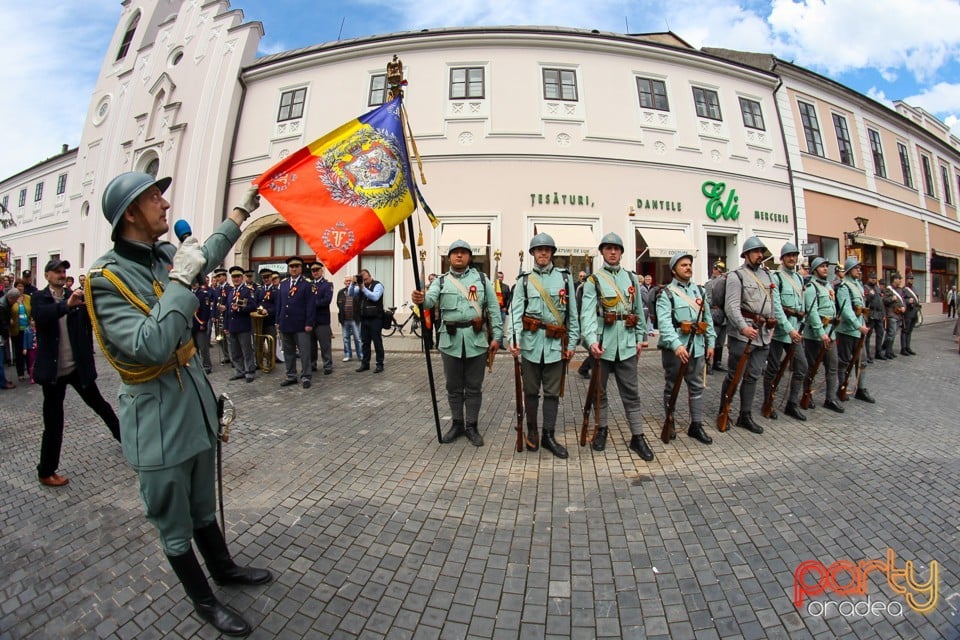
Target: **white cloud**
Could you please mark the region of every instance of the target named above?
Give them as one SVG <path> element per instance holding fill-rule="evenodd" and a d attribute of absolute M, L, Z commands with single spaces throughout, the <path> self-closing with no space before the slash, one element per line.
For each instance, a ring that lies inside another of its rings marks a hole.
<path fill-rule="evenodd" d="M 115 0 L 88 0 L 66 3 L 53 0 L 41 0 L 33 3 L 6 2 L 0 5 L 0 24 L 4 25 L 3 36 L 0 40 L 0 56 L 5 62 L 0 68 L 0 86 L 4 87 L 4 99 L 0 101 L 0 122 L 4 123 L 0 147 L 0 178 L 8 177 L 45 159 L 60 153 L 62 144 L 78 145 L 92 92 L 110 40 L 120 15 L 121 4 Z"/>

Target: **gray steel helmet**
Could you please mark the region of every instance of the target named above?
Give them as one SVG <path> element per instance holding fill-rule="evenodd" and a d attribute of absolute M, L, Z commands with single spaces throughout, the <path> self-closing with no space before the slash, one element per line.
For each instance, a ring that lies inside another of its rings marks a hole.
<path fill-rule="evenodd" d="M 472 257 L 473 253 L 471 245 L 462 239 L 458 239 L 453 242 L 448 248 L 448 256 L 455 250 L 460 249 L 464 249 L 468 251 Z"/>
<path fill-rule="evenodd" d="M 755 236 L 751 236 L 744 242 L 740 256 L 742 257 L 748 252 L 755 249 L 762 249 L 766 250 L 767 248 L 764 244 L 759 238 Z"/>
<path fill-rule="evenodd" d="M 111 240 L 116 240 L 119 224 L 123 214 L 136 198 L 149 188 L 156 185 L 163 194 L 172 182 L 172 178 L 157 179 L 149 174 L 140 172 L 126 172 L 115 177 L 108 184 L 102 196 L 102 207 L 105 218 L 112 225 Z"/>
<path fill-rule="evenodd" d="M 810 266 L 811 271 L 815 271 L 818 267 L 824 264 L 830 265 L 829 264 L 828 260 L 822 257 L 815 257 Z"/>
<path fill-rule="evenodd" d="M 783 246 L 780 253 L 781 258 L 786 255 L 795 254 L 799 254 L 800 252 L 799 248 L 793 243 L 788 241 Z"/>
<path fill-rule="evenodd" d="M 669 265 L 671 273 L 676 265 L 682 258 L 687 257 L 693 260 L 694 258 L 693 254 L 689 252 L 680 252 L 671 257 Z"/>
<path fill-rule="evenodd" d="M 528 252 L 533 253 L 534 248 L 539 247 L 549 247 L 555 253 L 557 249 L 555 242 L 551 236 L 545 233 L 539 233 L 531 239 Z"/>
<path fill-rule="evenodd" d="M 621 251 L 625 250 L 623 242 L 620 236 L 616 233 L 610 232 L 603 236 L 600 241 L 598 248 L 601 249 L 605 245 L 614 245 L 620 247 Z"/>
<path fill-rule="evenodd" d="M 843 269 L 845 273 L 858 266 L 861 264 L 859 259 L 854 256 L 850 256 L 845 261 Z"/>

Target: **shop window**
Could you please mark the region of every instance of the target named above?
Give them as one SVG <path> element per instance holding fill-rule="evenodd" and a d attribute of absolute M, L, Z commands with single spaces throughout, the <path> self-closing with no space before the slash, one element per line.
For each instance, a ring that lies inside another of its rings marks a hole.
<path fill-rule="evenodd" d="M 913 189 L 914 185 L 912 177 L 911 166 L 907 147 L 903 144 L 898 142 L 897 144 L 902 174 L 903 184 L 909 188 Z"/>
<path fill-rule="evenodd" d="M 838 114 L 833 113 L 832 116 L 835 128 L 841 162 L 849 166 L 855 166 L 853 147 L 850 138 L 846 118 Z"/>
<path fill-rule="evenodd" d="M 875 175 L 883 178 L 887 177 L 881 140 L 879 132 L 875 130 L 869 129 L 868 130 L 874 166 Z"/>
<path fill-rule="evenodd" d="M 485 69 L 482 67 L 466 67 L 462 68 L 452 68 L 450 71 L 450 99 L 454 100 L 459 99 L 483 99 L 485 96 Z"/>
<path fill-rule="evenodd" d="M 718 93 L 712 90 L 699 87 L 693 87 L 693 96 L 697 114 L 699 117 L 722 121 L 722 116 L 719 103 Z"/>
<path fill-rule="evenodd" d="M 818 255 L 825 259 L 833 265 L 840 263 L 840 243 L 838 238 L 818 236 L 816 235 L 808 235 L 808 243 L 814 243 L 818 245 L 819 249 Z"/>
<path fill-rule="evenodd" d="M 284 91 L 281 96 L 277 119 L 277 123 L 302 118 L 304 110 L 306 92 L 306 88 L 301 88 L 293 90 Z"/>
<path fill-rule="evenodd" d="M 806 141 L 808 153 L 823 157 L 824 153 L 821 135 L 815 108 L 812 104 L 799 101 L 798 105 L 800 113 Z"/>
<path fill-rule="evenodd" d="M 881 254 L 883 278 L 888 284 L 892 284 L 892 274 L 898 271 L 896 260 L 896 248 L 885 247 L 881 249 Z"/>
<path fill-rule="evenodd" d="M 739 99 L 742 113 L 744 126 L 755 129 L 765 130 L 760 102 L 741 97 Z"/>
<path fill-rule="evenodd" d="M 640 106 L 644 108 L 659 110 L 664 111 L 669 111 L 669 106 L 665 83 L 664 81 L 655 79 L 636 77 Z"/>
<path fill-rule="evenodd" d="M 924 182 L 924 189 L 927 196 L 936 198 L 933 176 L 930 159 L 928 156 L 921 154 L 921 160 Z"/>
<path fill-rule="evenodd" d="M 575 70 L 543 68 L 543 84 L 544 98 L 547 100 L 558 100 L 575 102 L 578 101 L 578 90 Z"/>
<path fill-rule="evenodd" d="M 912 287 L 918 298 L 922 302 L 926 302 L 926 287 L 927 267 L 926 254 L 919 252 L 906 251 L 906 261 L 908 265 L 907 273 L 912 275 L 914 279 L 913 287 Z"/>

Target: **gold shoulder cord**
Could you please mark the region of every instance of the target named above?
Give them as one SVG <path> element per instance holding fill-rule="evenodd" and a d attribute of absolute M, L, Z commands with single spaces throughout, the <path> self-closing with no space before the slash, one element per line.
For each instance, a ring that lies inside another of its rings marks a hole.
<path fill-rule="evenodd" d="M 117 370 L 122 380 L 128 384 L 137 384 L 154 380 L 175 367 L 178 380 L 182 391 L 182 381 L 178 366 L 187 362 L 190 357 L 181 360 L 180 348 L 172 360 L 162 365 L 146 365 L 125 362 L 113 357 L 107 348 L 100 330 L 100 324 L 96 316 L 92 288 L 92 280 L 97 274 L 105 277 L 130 304 L 145 315 L 149 315 L 150 309 L 146 303 L 132 292 L 118 276 L 107 269 L 103 268 L 90 270 L 84 285 L 84 291 L 87 311 L 92 321 L 93 332 L 104 355 L 111 366 Z M 158 299 L 164 292 L 161 284 L 154 279 L 153 287 Z M 192 341 L 184 346 L 193 347 Z"/>

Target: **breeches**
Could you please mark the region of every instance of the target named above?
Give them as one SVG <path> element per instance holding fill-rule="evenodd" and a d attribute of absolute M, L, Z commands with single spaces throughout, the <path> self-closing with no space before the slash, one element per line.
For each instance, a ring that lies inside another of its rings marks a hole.
<path fill-rule="evenodd" d="M 214 522 L 216 513 L 215 484 L 215 451 L 211 449 L 197 455 L 174 467 L 153 471 L 139 471 L 141 497 L 144 504 L 147 519 L 157 528 L 165 553 L 171 556 L 182 555 L 190 550 L 194 530 Z"/>

